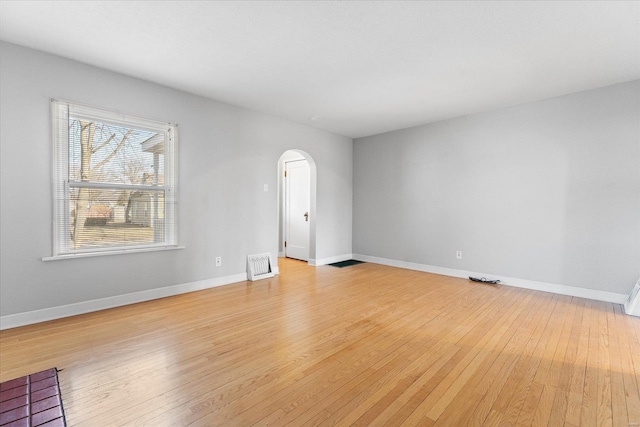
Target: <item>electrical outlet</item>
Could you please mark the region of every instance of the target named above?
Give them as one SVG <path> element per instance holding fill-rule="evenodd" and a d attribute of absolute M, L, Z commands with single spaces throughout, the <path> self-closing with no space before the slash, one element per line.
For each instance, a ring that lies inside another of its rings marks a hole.
<path fill-rule="evenodd" d="M 216 266 L 221 266 L 222 264 L 222 259 L 221 257 L 217 257 L 216 256 L 215 261 Z"/>
<path fill-rule="evenodd" d="M 462 259 L 462 251 L 456 251 L 456 258 L 460 260 Z"/>

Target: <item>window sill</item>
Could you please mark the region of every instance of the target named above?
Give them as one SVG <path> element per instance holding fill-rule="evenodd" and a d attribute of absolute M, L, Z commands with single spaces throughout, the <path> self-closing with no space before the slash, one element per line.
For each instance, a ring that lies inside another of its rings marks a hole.
<path fill-rule="evenodd" d="M 89 252 L 68 254 L 47 257 L 43 257 L 42 260 L 46 262 L 69 259 L 73 259 L 93 257 L 128 254 L 133 253 L 141 253 L 148 252 L 165 251 L 185 249 L 185 246 L 163 246 L 161 247 L 137 248 L 108 251 Z"/>

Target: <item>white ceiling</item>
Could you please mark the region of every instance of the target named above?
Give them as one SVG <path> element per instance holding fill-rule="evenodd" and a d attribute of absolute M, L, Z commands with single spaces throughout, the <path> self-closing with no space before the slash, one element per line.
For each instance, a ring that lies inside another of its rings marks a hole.
<path fill-rule="evenodd" d="M 594 1 L 556 2 L 385 2 L 322 2 L 90 1 L 1 1 L 0 6 L 0 39 L 154 82 L 351 137 L 359 137 L 551 97 L 640 78 L 640 2 Z"/>

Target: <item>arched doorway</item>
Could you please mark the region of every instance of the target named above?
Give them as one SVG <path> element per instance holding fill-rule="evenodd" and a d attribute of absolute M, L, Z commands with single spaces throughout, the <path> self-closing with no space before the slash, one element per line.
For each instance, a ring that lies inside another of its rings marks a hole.
<path fill-rule="evenodd" d="M 301 150 L 293 149 L 284 152 L 278 160 L 278 228 L 279 232 L 278 253 L 279 257 L 288 257 L 305 260 L 314 266 L 316 254 L 316 164 L 309 154 Z"/>

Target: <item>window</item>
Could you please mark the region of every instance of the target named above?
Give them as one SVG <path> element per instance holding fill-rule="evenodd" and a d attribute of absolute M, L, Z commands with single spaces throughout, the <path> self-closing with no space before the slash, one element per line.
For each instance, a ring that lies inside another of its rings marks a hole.
<path fill-rule="evenodd" d="M 53 173 L 54 227 L 53 258 L 85 254 L 94 254 L 176 247 L 176 188 L 175 153 L 177 127 L 175 124 L 138 118 L 53 99 L 52 104 L 53 151 L 54 155 Z"/>

